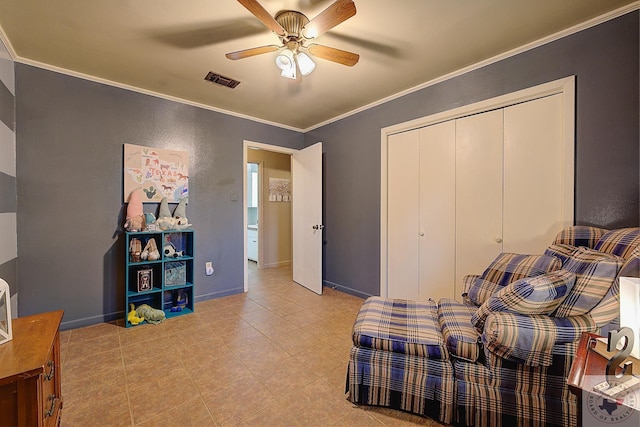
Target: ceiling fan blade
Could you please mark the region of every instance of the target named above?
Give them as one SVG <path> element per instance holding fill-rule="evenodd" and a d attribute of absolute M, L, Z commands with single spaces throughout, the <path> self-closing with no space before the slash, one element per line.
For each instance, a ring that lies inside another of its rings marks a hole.
<path fill-rule="evenodd" d="M 338 0 L 331 5 L 310 21 L 303 29 L 303 37 L 310 39 L 315 38 L 343 22 L 356 14 L 356 8 L 354 2 L 351 0 Z"/>
<path fill-rule="evenodd" d="M 255 0 L 237 0 L 241 4 L 260 20 L 264 25 L 272 31 L 281 36 L 285 35 L 285 30 L 262 5 Z"/>
<path fill-rule="evenodd" d="M 359 55 L 351 52 L 316 44 L 312 44 L 307 48 L 311 54 L 320 58 L 348 66 L 352 66 L 356 64 L 359 60 Z"/>
<path fill-rule="evenodd" d="M 275 51 L 281 48 L 281 46 L 271 45 L 264 46 L 258 47 L 232 52 L 225 55 L 228 59 L 234 60 L 243 59 L 249 57 L 271 52 Z"/>

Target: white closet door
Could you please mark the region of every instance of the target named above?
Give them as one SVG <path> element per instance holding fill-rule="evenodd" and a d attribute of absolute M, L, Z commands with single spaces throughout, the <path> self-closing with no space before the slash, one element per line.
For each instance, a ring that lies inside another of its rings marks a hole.
<path fill-rule="evenodd" d="M 431 298 L 437 301 L 442 298 L 454 298 L 455 252 L 455 123 L 454 120 L 426 127 L 420 130 L 420 215 L 419 242 L 420 264 L 419 299 Z"/>
<path fill-rule="evenodd" d="M 544 252 L 559 230 L 566 224 L 571 224 L 563 219 L 564 190 L 563 179 L 564 175 L 563 136 L 563 94 L 558 94 L 505 108 L 504 113 L 505 142 L 504 149 L 504 252 L 510 252 L 539 254 Z"/>
<path fill-rule="evenodd" d="M 455 297 L 459 298 L 463 291 L 462 278 L 469 274 L 481 274 L 488 265 L 502 250 L 502 232 L 503 128 L 503 110 L 497 110 L 462 118 L 456 121 L 456 268 Z"/>
<path fill-rule="evenodd" d="M 419 216 L 419 131 L 417 130 L 390 136 L 388 146 L 388 258 L 387 282 L 388 286 L 388 298 L 418 299 L 419 270 L 419 242 L 418 238 Z"/>

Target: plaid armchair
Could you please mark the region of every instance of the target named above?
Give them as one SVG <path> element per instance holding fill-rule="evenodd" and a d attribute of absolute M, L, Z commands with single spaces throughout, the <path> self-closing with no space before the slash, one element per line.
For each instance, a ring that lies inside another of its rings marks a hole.
<path fill-rule="evenodd" d="M 352 348 L 347 376 L 347 396 L 353 403 L 384 406 L 429 416 L 445 423 L 467 426 L 576 426 L 578 401 L 568 390 L 566 381 L 582 331 L 600 333 L 618 326 L 619 294 L 619 276 L 640 277 L 640 228 L 610 230 L 576 225 L 561 231 L 543 255 L 502 254 L 480 275 L 466 277 L 462 302 L 446 299 L 437 302 L 397 300 L 373 297 L 366 300 L 354 324 Z"/>

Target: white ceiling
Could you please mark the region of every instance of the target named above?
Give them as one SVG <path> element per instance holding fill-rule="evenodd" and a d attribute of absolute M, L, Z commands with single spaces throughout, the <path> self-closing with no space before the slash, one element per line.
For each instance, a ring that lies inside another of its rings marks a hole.
<path fill-rule="evenodd" d="M 274 63 L 275 52 L 236 61 L 225 59 L 225 53 L 279 42 L 277 37 L 235 0 L 1 0 L 0 5 L 0 33 L 15 60 L 154 94 L 298 130 L 308 130 L 331 120 L 447 75 L 544 39 L 612 12 L 616 15 L 638 8 L 638 1 L 619 0 L 355 0 L 357 14 L 320 37 L 314 42 L 360 54 L 360 62 L 351 68 L 317 58 L 315 71 L 298 82 L 281 77 Z M 274 14 L 283 9 L 300 10 L 311 19 L 331 4 L 333 0 L 259 0 L 266 10 Z M 218 86 L 203 80 L 209 70 L 242 82 L 235 90 Z"/>

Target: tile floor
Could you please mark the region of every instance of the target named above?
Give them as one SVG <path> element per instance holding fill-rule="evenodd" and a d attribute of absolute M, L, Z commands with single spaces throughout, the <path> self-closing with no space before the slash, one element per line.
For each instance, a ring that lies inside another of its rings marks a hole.
<path fill-rule="evenodd" d="M 196 303 L 195 313 L 160 323 L 125 329 L 121 321 L 61 332 L 61 341 L 63 409 L 62 426 L 363 426 L 440 425 L 432 420 L 382 408 L 356 407 L 345 399 L 344 389 L 351 328 L 362 299 L 326 287 L 321 297 L 292 282 L 290 267 L 259 270 L 250 262 L 249 293 Z"/>

